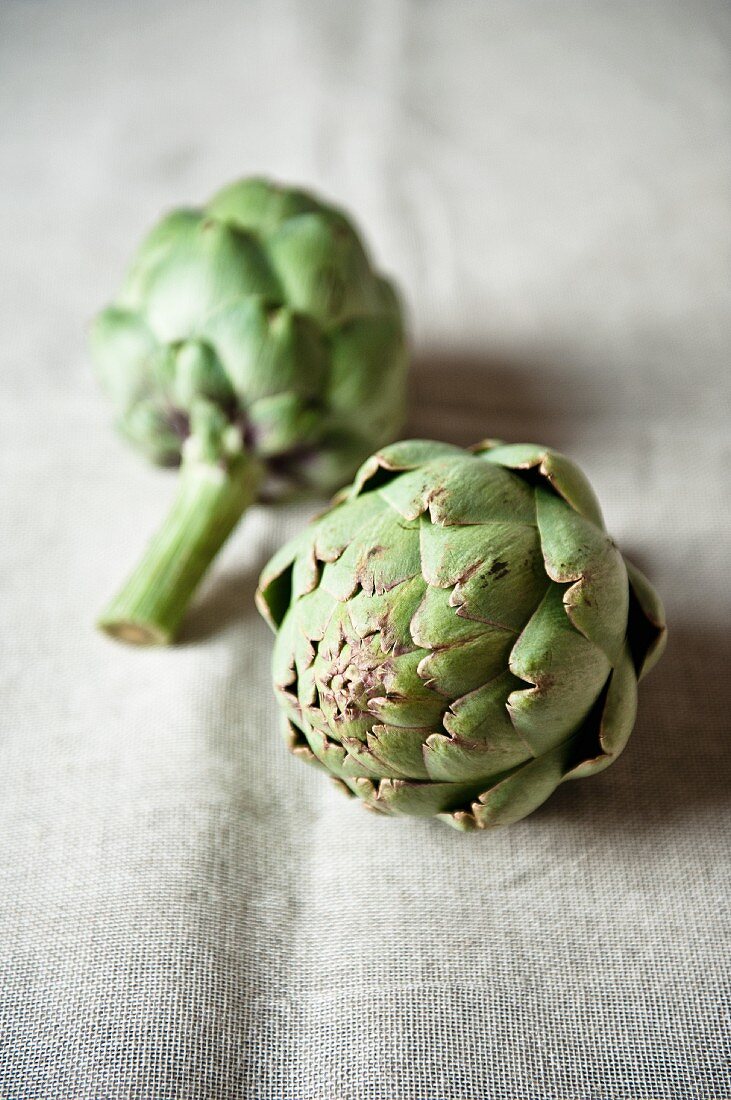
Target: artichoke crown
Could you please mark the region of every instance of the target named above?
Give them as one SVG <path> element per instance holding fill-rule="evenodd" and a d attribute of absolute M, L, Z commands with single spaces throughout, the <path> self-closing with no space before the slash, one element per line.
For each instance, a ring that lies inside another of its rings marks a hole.
<path fill-rule="evenodd" d="M 142 244 L 115 303 L 100 314 L 93 327 L 92 344 L 102 383 L 115 402 L 121 431 L 156 463 L 177 464 L 185 437 L 196 433 L 224 455 L 237 446 L 229 427 L 238 433 L 239 444 L 263 462 L 269 474 L 269 487 L 335 488 L 349 478 L 367 453 L 396 435 L 403 415 L 406 356 L 400 307 L 392 285 L 374 271 L 355 228 L 343 213 L 304 191 L 280 187 L 261 179 L 248 179 L 225 188 L 203 209 L 177 209 L 161 221 Z"/>
<path fill-rule="evenodd" d="M 323 767 L 374 810 L 439 816 L 461 829 L 483 827 L 518 820 L 540 804 L 562 780 L 591 774 L 609 765 L 623 748 L 634 724 L 638 680 L 659 656 L 665 636 L 662 606 L 646 579 L 624 560 L 606 532 L 594 493 L 581 471 L 564 456 L 537 446 L 482 443 L 469 452 L 440 442 L 410 441 L 385 448 L 368 460 L 332 508 L 279 552 L 261 575 L 259 608 L 276 630 L 274 678 L 293 750 Z"/>

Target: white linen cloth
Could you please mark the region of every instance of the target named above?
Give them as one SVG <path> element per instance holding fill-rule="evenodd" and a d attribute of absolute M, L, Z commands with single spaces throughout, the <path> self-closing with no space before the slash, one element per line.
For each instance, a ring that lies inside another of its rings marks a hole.
<path fill-rule="evenodd" d="M 248 2 L 5 2 L 0 9 L 1 731 L 0 1096 L 17 1100 L 714 1100 L 729 1096 L 729 572 L 729 219 L 731 10 L 723 3 L 480 2 L 275 0 Z M 598 778 L 567 784 L 534 817 L 504 831 L 462 836 L 435 822 L 374 818 L 285 753 L 269 681 L 270 634 L 252 605 L 256 575 L 269 554 L 307 519 L 310 508 L 253 509 L 215 565 L 191 611 L 181 645 L 161 652 L 128 649 L 94 632 L 93 616 L 130 569 L 172 498 L 175 475 L 149 468 L 115 437 L 84 346 L 87 320 L 113 293 L 135 244 L 164 208 L 203 201 L 223 182 L 255 172 L 310 185 L 353 209 L 380 264 L 400 280 L 410 307 L 415 349 L 411 432 L 467 443 L 486 436 L 547 442 L 573 455 L 593 480 L 615 539 L 650 575 L 667 602 L 671 639 L 666 657 L 642 687 L 638 726 L 621 761 Z"/>

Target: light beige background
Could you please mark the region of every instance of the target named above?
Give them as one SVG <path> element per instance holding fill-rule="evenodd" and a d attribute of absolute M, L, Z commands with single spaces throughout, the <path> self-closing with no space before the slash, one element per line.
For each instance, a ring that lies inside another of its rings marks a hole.
<path fill-rule="evenodd" d="M 722 3 L 452 2 L 31 2 L 5 1 L 0 9 L 0 590 L 1 841 L 0 1097 L 51 1100 L 714 1100 L 728 1096 L 729 592 L 730 7 Z M 307 518 L 307 509 L 253 510 L 210 575 L 179 647 L 163 653 L 126 650 L 93 632 L 93 615 L 135 559 L 173 495 L 173 476 L 149 469 L 115 438 L 91 373 L 83 335 L 89 317 L 113 292 L 134 243 L 165 207 L 202 200 L 222 182 L 253 171 L 310 184 L 353 207 L 382 265 L 406 287 L 416 348 L 411 431 L 466 443 L 487 435 L 549 442 L 576 457 L 596 484 L 613 535 L 653 578 L 666 599 L 672 634 L 667 657 L 644 685 L 637 731 L 620 763 L 598 778 L 565 786 L 534 818 L 505 831 L 464 837 L 431 822 L 378 820 L 284 753 L 267 676 L 271 638 L 251 605 L 256 573 L 272 550 Z"/>

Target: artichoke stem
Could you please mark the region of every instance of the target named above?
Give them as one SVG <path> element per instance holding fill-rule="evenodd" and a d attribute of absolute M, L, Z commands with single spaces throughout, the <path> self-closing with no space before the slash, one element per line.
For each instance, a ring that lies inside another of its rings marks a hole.
<path fill-rule="evenodd" d="M 99 628 L 114 638 L 136 645 L 166 645 L 173 641 L 192 596 L 213 559 L 257 494 L 261 478 L 260 466 L 247 456 L 239 454 L 224 464 L 200 457 L 184 455 L 175 500 L 162 526 L 153 537 L 137 567 L 98 620 Z"/>

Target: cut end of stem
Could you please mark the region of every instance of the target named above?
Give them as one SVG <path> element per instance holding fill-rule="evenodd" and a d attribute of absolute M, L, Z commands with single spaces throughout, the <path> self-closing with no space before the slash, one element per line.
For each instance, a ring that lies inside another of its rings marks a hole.
<path fill-rule="evenodd" d="M 127 620 L 100 620 L 97 624 L 99 629 L 104 633 L 113 638 L 131 645 L 142 646 L 160 646 L 169 645 L 173 639 L 171 634 L 148 623 L 138 623 Z"/>

